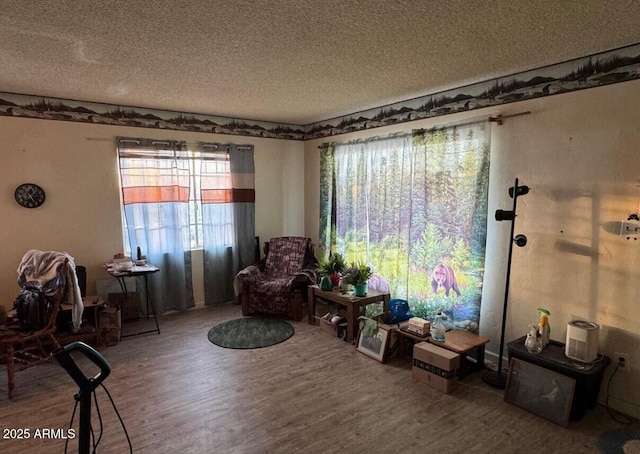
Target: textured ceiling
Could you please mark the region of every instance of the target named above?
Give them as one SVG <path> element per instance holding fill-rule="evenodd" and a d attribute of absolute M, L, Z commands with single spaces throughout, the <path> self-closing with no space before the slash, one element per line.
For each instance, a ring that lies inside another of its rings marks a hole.
<path fill-rule="evenodd" d="M 225 1 L 137 0 L 1 0 L 0 31 L 0 91 L 295 124 L 307 124 L 382 105 L 548 65 L 640 42 L 640 0 L 229 0 Z"/>

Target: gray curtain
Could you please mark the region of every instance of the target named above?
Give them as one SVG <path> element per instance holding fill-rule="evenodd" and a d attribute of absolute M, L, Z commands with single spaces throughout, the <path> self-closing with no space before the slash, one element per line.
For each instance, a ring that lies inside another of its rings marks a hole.
<path fill-rule="evenodd" d="M 234 300 L 233 280 L 238 271 L 255 262 L 255 205 L 254 150 L 252 145 L 221 144 L 215 143 L 199 143 L 201 163 L 200 195 L 202 203 L 202 209 L 205 305 L 214 305 Z"/>

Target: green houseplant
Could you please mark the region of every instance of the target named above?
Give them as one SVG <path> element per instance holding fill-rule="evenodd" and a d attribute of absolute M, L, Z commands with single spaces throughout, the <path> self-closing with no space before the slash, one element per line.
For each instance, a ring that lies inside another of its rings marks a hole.
<path fill-rule="evenodd" d="M 368 279 L 372 276 L 373 272 L 369 266 L 361 262 L 351 262 L 351 264 L 344 270 L 342 279 L 343 283 L 352 285 L 354 289 L 354 296 L 365 296 L 367 293 L 367 285 Z"/>
<path fill-rule="evenodd" d="M 322 278 L 320 283 L 323 290 L 331 290 L 331 288 L 339 285 L 341 274 L 346 267 L 346 263 L 342 255 L 338 253 L 332 253 L 328 259 L 322 259 L 319 263 L 316 269 L 317 272 Z M 329 283 L 326 283 L 328 279 Z"/>

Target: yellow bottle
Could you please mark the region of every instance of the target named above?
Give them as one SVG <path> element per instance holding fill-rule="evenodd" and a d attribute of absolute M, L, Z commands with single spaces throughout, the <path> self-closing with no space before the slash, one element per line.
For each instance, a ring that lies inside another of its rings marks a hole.
<path fill-rule="evenodd" d="M 542 308 L 538 308 L 539 318 L 538 330 L 542 341 L 542 348 L 546 347 L 549 341 L 550 335 L 550 327 L 548 317 L 550 316 L 550 312 L 547 310 Z"/>

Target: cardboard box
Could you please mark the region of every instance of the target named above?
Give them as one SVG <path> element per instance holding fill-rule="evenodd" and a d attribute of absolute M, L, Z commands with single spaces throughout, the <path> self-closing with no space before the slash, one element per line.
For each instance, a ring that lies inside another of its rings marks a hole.
<path fill-rule="evenodd" d="M 122 315 L 123 320 L 126 321 L 137 320 L 140 316 L 140 293 L 136 292 L 128 292 L 126 295 L 126 301 L 123 293 L 109 293 L 107 301 L 113 305 L 118 305 L 123 312 Z"/>
<path fill-rule="evenodd" d="M 336 324 L 334 324 L 326 320 L 321 317 L 316 316 L 315 318 L 320 321 L 319 322 L 321 329 L 329 334 L 334 337 L 338 337 L 342 338 L 346 335 L 347 322 Z"/>
<path fill-rule="evenodd" d="M 99 335 L 98 342 L 102 345 L 111 346 L 115 345 L 121 340 L 121 316 L 119 307 L 105 307 L 98 313 Z"/>
<path fill-rule="evenodd" d="M 417 359 L 434 366 L 445 371 L 452 371 L 460 366 L 460 355 L 454 352 L 432 344 L 428 342 L 420 342 L 414 345 L 414 359 Z"/>
<path fill-rule="evenodd" d="M 423 382 L 427 384 L 433 388 L 437 390 L 447 394 L 452 392 L 456 389 L 457 385 L 457 380 L 453 377 L 448 379 L 440 376 L 418 368 L 414 366 L 412 370 L 413 377 L 418 381 Z"/>
<path fill-rule="evenodd" d="M 417 317 L 410 318 L 406 327 L 407 331 L 408 331 L 419 336 L 426 336 L 430 331 L 430 322 L 424 319 Z"/>
<path fill-rule="evenodd" d="M 460 362 L 460 355 L 456 353 L 431 344 L 427 342 L 421 342 L 414 345 L 413 363 L 412 372 L 414 379 L 423 382 L 440 391 L 446 393 L 452 392 L 457 387 L 457 372 Z"/>

